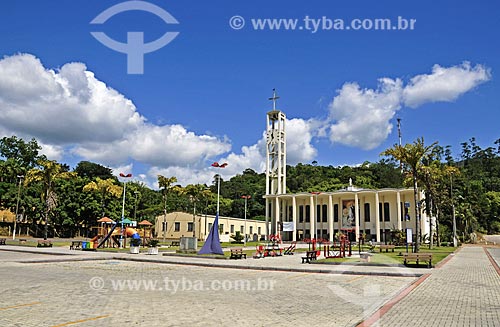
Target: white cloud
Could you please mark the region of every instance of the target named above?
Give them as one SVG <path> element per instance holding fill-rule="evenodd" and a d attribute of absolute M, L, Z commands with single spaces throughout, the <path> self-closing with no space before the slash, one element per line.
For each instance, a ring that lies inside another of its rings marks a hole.
<path fill-rule="evenodd" d="M 57 71 L 45 68 L 37 57 L 29 54 L 19 54 L 0 60 L 0 128 L 2 135 L 9 136 L 13 134 L 28 138 L 34 137 L 45 147 L 42 152 L 55 159 L 60 159 L 65 151 L 89 160 L 93 160 L 108 165 L 121 165 L 131 160 L 136 160 L 153 166 L 166 167 L 173 165 L 193 165 L 213 156 L 220 155 L 229 151 L 231 146 L 227 139 L 206 135 L 199 135 L 187 130 L 182 125 L 169 125 L 159 126 L 147 123 L 145 118 L 139 114 L 133 102 L 100 81 L 81 63 L 69 63 L 64 65 Z"/>
<path fill-rule="evenodd" d="M 312 161 L 317 156 L 317 150 L 312 145 L 313 134 L 318 123 L 314 120 L 307 120 L 293 118 L 295 119 L 287 119 L 286 125 L 287 145 L 287 163 L 293 165 L 299 163 L 307 163 Z"/>
<path fill-rule="evenodd" d="M 445 101 L 448 102 L 456 100 L 461 95 L 473 89 L 480 84 L 490 80 L 491 76 L 490 70 L 481 65 L 471 66 L 469 62 L 465 62 L 460 65 L 454 66 L 448 68 L 442 67 L 437 64 L 433 66 L 431 74 L 424 74 L 413 77 L 405 88 L 403 95 L 403 100 L 406 105 L 414 108 L 422 104 L 429 102 Z"/>
<path fill-rule="evenodd" d="M 330 121 L 333 121 L 330 127 L 330 140 L 334 143 L 338 143 L 361 148 L 366 150 L 373 149 L 385 140 L 389 134 L 392 128 L 390 121 L 396 112 L 400 107 L 400 102 L 402 90 L 402 83 L 400 79 L 395 80 L 384 78 L 379 80 L 379 86 L 376 90 L 370 89 L 361 89 L 357 83 L 345 83 L 330 105 Z"/>
<path fill-rule="evenodd" d="M 395 80 L 387 78 L 379 79 L 378 89 L 361 89 L 357 83 L 345 83 L 329 106 L 329 118 L 326 124 L 330 129 L 330 141 L 367 150 L 373 149 L 380 145 L 389 135 L 393 127 L 391 121 L 396 113 L 404 105 L 415 108 L 425 103 L 443 101 L 454 101 L 461 95 L 473 89 L 480 84 L 489 80 L 491 76 L 489 69 L 481 65 L 471 66 L 468 62 L 447 68 L 435 64 L 431 74 L 418 75 L 410 79 L 406 87 L 400 79 Z"/>
<path fill-rule="evenodd" d="M 42 153 L 55 160 L 64 160 L 64 155 L 72 155 L 116 168 L 116 173 L 134 170 L 131 161 L 141 162 L 148 174 L 138 173 L 136 178 L 151 185 L 156 185 L 156 175 L 176 176 L 182 185 L 197 183 L 211 183 L 215 174 L 219 173 L 226 179 L 249 168 L 261 173 L 265 171 L 266 157 L 266 145 L 264 132 L 255 144 L 241 147 L 240 152 L 231 152 L 231 142 L 224 136 L 199 135 L 178 124 L 168 125 L 156 125 L 148 122 L 138 111 L 133 102 L 95 77 L 83 63 L 67 63 L 57 70 L 48 69 L 33 55 L 20 54 L 0 59 L 0 137 L 15 135 L 28 139 L 35 137 L 43 147 Z M 331 142 L 366 149 L 373 149 L 382 143 L 392 130 L 391 121 L 403 105 L 414 107 L 425 103 L 439 101 L 454 101 L 459 96 L 491 78 L 489 70 L 481 65 L 471 66 L 468 62 L 457 66 L 445 68 L 435 64 L 431 73 L 412 77 L 406 87 L 400 79 L 381 78 L 376 89 L 361 88 L 356 82 L 344 84 L 329 106 L 328 119 L 315 118 L 307 119 L 287 118 L 287 164 L 311 162 L 318 154 L 313 144 L 314 140 L 328 136 Z M 223 169 L 209 168 L 212 161 L 229 162 L 228 168 Z"/>

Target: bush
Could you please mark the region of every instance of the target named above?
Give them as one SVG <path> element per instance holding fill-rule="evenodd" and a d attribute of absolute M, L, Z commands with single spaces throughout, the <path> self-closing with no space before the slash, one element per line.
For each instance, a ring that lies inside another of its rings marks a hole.
<path fill-rule="evenodd" d="M 159 240 L 155 239 L 151 239 L 149 242 L 148 246 L 151 247 L 157 247 L 158 243 L 159 245 Z"/>
<path fill-rule="evenodd" d="M 234 239 L 234 242 L 231 243 L 241 244 L 244 237 L 243 237 L 239 231 L 237 231 L 235 235 L 231 235 L 231 238 Z"/>

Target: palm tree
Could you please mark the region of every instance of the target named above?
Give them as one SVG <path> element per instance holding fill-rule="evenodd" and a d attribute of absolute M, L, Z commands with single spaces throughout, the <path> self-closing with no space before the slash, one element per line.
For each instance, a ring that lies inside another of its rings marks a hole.
<path fill-rule="evenodd" d="M 208 197 L 211 193 L 211 190 L 207 189 L 206 185 L 200 184 L 190 184 L 185 187 L 178 190 L 181 195 L 187 195 L 193 204 L 193 236 L 194 238 L 196 233 L 195 228 L 196 205 L 196 204 L 203 199 Z"/>
<path fill-rule="evenodd" d="M 396 160 L 402 162 L 406 170 L 410 171 L 412 176 L 414 193 L 414 202 L 416 222 L 416 229 L 415 252 L 418 252 L 420 247 L 420 207 L 418 199 L 418 188 L 417 181 L 420 168 L 423 166 L 422 160 L 428 156 L 433 150 L 437 143 L 435 142 L 429 146 L 425 146 L 423 137 L 416 140 L 413 144 L 406 144 L 403 146 L 397 144 L 383 152 L 382 155 L 393 157 Z"/>
<path fill-rule="evenodd" d="M 162 189 L 164 204 L 164 217 L 162 229 L 163 231 L 163 240 L 165 243 L 166 237 L 166 226 L 167 204 L 167 196 L 169 192 L 178 186 L 172 185 L 177 182 L 177 178 L 174 176 L 168 178 L 163 176 L 164 175 L 158 175 L 158 182 L 160 189 Z"/>
<path fill-rule="evenodd" d="M 115 197 L 120 198 L 122 191 L 122 187 L 115 184 L 115 179 L 109 178 L 104 180 L 98 177 L 97 177 L 95 181 L 90 182 L 83 187 L 83 192 L 97 192 L 101 197 L 102 213 L 102 217 L 106 216 L 105 215 L 105 203 L 106 195 L 110 195 Z"/>
<path fill-rule="evenodd" d="M 58 179 L 64 179 L 76 176 L 76 173 L 64 171 L 63 166 L 54 161 L 41 159 L 37 161 L 37 165 L 42 168 L 31 168 L 26 175 L 25 182 L 24 182 L 26 186 L 34 182 L 39 182 L 43 184 L 42 200 L 44 200 L 46 205 L 45 210 L 45 215 L 44 219 L 45 223 L 44 230 L 44 239 L 47 240 L 48 228 L 48 218 L 50 213 L 57 205 L 57 196 L 54 189 L 54 181 Z"/>

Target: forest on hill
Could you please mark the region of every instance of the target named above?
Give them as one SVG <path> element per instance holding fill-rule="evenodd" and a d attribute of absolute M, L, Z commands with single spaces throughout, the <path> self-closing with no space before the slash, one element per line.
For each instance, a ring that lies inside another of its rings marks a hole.
<path fill-rule="evenodd" d="M 46 220 L 49 236 L 70 237 L 77 234 L 82 235 L 102 217 L 107 216 L 115 220 L 121 218 L 123 183 L 108 168 L 96 163 L 81 161 L 73 169 L 66 164 L 49 160 L 40 153 L 41 147 L 34 138 L 28 141 L 14 136 L 0 139 L 0 229 L 0 234 L 7 234 L 17 207 L 19 221 L 38 236 L 43 236 Z M 419 159 L 417 175 L 419 188 L 425 192 L 422 208 L 438 218 L 439 232 L 442 240 L 451 240 L 452 213 L 454 207 L 459 235 L 466 240 L 471 232 L 500 233 L 500 138 L 492 146 L 482 149 L 472 138 L 461 144 L 461 154 L 454 159 L 451 147 L 435 145 L 429 147 L 430 151 Z M 320 166 L 315 162 L 287 167 L 287 193 L 320 191 L 325 192 L 336 191 L 348 187 L 350 178 L 358 188 L 396 188 L 413 186 L 409 167 L 405 163 L 401 166 L 394 156 L 383 156 L 379 162 L 366 162 L 358 166 Z M 155 217 L 165 212 L 180 211 L 215 214 L 217 189 L 216 179 L 209 185 L 178 185 L 175 176 L 158 176 L 159 190 L 152 189 L 143 183 L 131 180 L 127 184 L 126 191 L 125 216 L 133 220 L 148 220 L 153 222 Z M 225 216 L 244 217 L 245 203 L 242 195 L 249 195 L 247 217 L 255 219 L 264 219 L 265 211 L 265 174 L 247 168 L 242 173 L 221 182 L 220 214 Z"/>

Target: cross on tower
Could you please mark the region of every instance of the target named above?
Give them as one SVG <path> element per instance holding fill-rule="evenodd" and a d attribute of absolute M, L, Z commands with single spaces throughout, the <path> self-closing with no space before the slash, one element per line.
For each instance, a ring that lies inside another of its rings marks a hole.
<path fill-rule="evenodd" d="M 277 99 L 281 98 L 280 97 L 276 95 L 276 90 L 277 89 L 273 88 L 273 97 L 269 98 L 269 100 L 273 101 L 273 110 L 276 110 L 276 103 Z"/>

